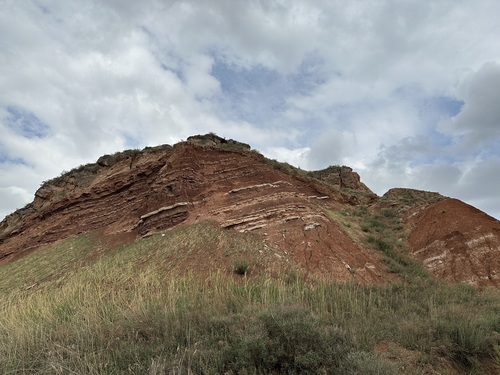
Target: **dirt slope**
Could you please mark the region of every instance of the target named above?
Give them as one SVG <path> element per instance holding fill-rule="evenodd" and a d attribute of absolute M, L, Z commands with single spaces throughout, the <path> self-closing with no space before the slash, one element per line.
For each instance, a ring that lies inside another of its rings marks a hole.
<path fill-rule="evenodd" d="M 436 277 L 442 277 L 455 282 L 464 282 L 476 285 L 489 285 L 500 286 L 500 222 L 481 211 L 456 199 L 446 199 L 427 207 L 419 212 L 415 212 L 408 220 L 413 229 L 408 240 L 412 255 L 421 261 Z"/>

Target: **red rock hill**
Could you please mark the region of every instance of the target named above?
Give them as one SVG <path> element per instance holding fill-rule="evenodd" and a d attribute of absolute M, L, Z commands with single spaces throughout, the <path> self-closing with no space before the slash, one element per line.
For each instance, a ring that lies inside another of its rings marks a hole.
<path fill-rule="evenodd" d="M 45 183 L 36 193 L 32 203 L 8 216 L 0 224 L 0 263 L 10 262 L 54 242 L 82 232 L 99 231 L 104 236 L 126 241 L 177 226 L 210 220 L 229 230 L 252 233 L 264 237 L 276 262 L 297 264 L 310 278 L 326 277 L 341 281 L 353 279 L 363 282 L 376 283 L 397 278 L 387 270 L 380 253 L 372 249 L 354 228 L 358 224 L 338 221 L 338 213 L 347 213 L 361 206 L 375 213 L 389 208 L 396 213 L 403 229 L 400 240 L 406 244 L 410 254 L 424 264 L 433 275 L 459 282 L 466 282 L 478 285 L 499 285 L 500 222 L 461 202 L 434 194 L 404 189 L 394 189 L 380 199 L 360 181 L 359 176 L 348 167 L 330 167 L 323 171 L 307 172 L 267 159 L 244 144 L 210 135 L 193 137 L 172 147 L 167 145 L 103 156 L 94 164 L 85 165 Z"/>

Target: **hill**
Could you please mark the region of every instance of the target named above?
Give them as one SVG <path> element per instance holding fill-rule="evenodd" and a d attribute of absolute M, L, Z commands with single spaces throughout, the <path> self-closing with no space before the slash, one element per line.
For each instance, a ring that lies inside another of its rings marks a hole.
<path fill-rule="evenodd" d="M 304 171 L 262 156 L 247 144 L 210 135 L 190 137 L 186 142 L 107 155 L 42 184 L 32 203 L 8 216 L 0 225 L 0 366 L 8 373 L 65 373 L 236 374 L 240 373 L 427 374 L 497 373 L 500 365 L 499 222 L 471 206 L 436 193 L 395 188 L 378 198 L 349 167 L 333 166 L 321 171 Z"/>
<path fill-rule="evenodd" d="M 195 136 L 172 147 L 167 145 L 103 156 L 96 163 L 82 166 L 44 183 L 36 193 L 32 203 L 10 215 L 0 223 L 0 262 L 4 264 L 58 241 L 80 233 L 99 231 L 105 241 L 116 243 L 126 242 L 178 226 L 213 220 L 223 228 L 260 235 L 264 240 L 267 249 L 254 261 L 267 271 L 275 271 L 287 265 L 312 278 L 328 278 L 338 281 L 355 280 L 367 283 L 378 283 L 395 279 L 394 273 L 387 269 L 383 254 L 376 251 L 380 246 L 390 248 L 394 256 L 407 255 L 421 263 L 435 276 L 480 286 L 500 286 L 500 222 L 461 202 L 437 194 L 404 189 L 393 189 L 380 199 L 361 182 L 359 176 L 348 167 L 330 167 L 321 171 L 307 172 L 265 158 L 245 144 L 208 134 L 204 136 Z M 206 264 L 201 258 L 198 263 Z"/>

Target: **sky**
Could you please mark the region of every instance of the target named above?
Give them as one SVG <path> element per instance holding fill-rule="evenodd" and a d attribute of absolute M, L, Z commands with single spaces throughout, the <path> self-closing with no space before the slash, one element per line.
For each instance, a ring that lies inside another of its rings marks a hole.
<path fill-rule="evenodd" d="M 205 0 L 181 1 L 141 0 L 0 0 L 0 219 L 31 201 L 42 182 L 80 165 L 96 161 L 99 156 L 126 149 L 176 143 L 192 135 L 210 133 L 247 143 L 268 157 L 311 171 L 332 165 L 351 166 L 374 192 L 381 195 L 394 186 L 440 192 L 475 206 L 498 219 L 500 215 L 500 1 L 494 0 L 399 0 L 343 1 L 329 0 Z"/>

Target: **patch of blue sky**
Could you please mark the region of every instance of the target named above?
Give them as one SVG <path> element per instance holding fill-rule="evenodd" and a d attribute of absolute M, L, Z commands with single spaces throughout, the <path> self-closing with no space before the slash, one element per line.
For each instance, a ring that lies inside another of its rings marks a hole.
<path fill-rule="evenodd" d="M 440 147 L 445 147 L 450 146 L 454 143 L 455 139 L 451 136 L 440 132 L 434 127 L 432 127 L 429 132 L 429 136 L 431 137 L 433 145 Z"/>
<path fill-rule="evenodd" d="M 454 165 L 463 162 L 464 158 L 448 155 L 442 154 L 436 155 L 438 154 L 421 154 L 414 157 L 408 165 L 413 168 L 418 166 L 425 165 Z"/>
<path fill-rule="evenodd" d="M 410 167 L 416 167 L 422 165 L 445 164 L 454 164 L 463 160 L 462 155 L 453 152 L 453 143 L 456 141 L 452 138 L 433 130 L 429 133 L 415 137 L 410 137 L 406 138 L 400 142 L 397 147 L 398 150 L 397 154 L 404 155 L 403 159 L 408 159 Z"/>
<path fill-rule="evenodd" d="M 398 87 L 392 92 L 392 96 L 396 99 L 403 100 L 413 99 L 418 98 L 422 96 L 422 90 L 420 86 L 414 83 L 413 83 Z"/>
<path fill-rule="evenodd" d="M 450 156 L 446 154 L 446 150 L 450 150 L 457 141 L 457 137 L 439 131 L 439 123 L 444 120 L 448 120 L 459 114 L 465 102 L 451 97 L 440 96 L 435 97 L 419 98 L 416 102 L 419 112 L 419 118 L 425 129 L 425 133 L 428 137 L 430 143 L 429 147 L 440 152 L 439 160 L 444 162 L 451 163 L 457 162 L 460 158 L 459 155 Z"/>
<path fill-rule="evenodd" d="M 454 117 L 460 112 L 465 103 L 462 101 L 452 97 L 446 96 L 425 96 L 420 86 L 416 84 L 411 84 L 399 87 L 394 91 L 392 96 L 396 100 L 401 100 L 413 103 L 418 109 L 420 118 L 426 123 L 431 124 L 435 124 L 440 121 L 443 117 Z"/>
<path fill-rule="evenodd" d="M 128 149 L 138 149 L 142 148 L 142 145 L 140 139 L 138 139 L 138 137 L 133 135 L 129 133 L 124 133 L 123 136 L 125 143 L 125 147 Z"/>
<path fill-rule="evenodd" d="M 419 154 L 414 154 L 409 162 L 409 167 L 413 168 L 424 165 L 452 165 L 461 161 L 455 157 L 448 155 L 432 153 L 421 153 Z"/>
<path fill-rule="evenodd" d="M 257 65 L 250 68 L 244 68 L 228 63 L 214 55 L 214 63 L 211 74 L 220 82 L 221 93 L 218 99 L 218 104 L 223 115 L 233 120 L 241 120 L 250 122 L 258 126 L 267 126 L 288 109 L 287 99 L 292 96 L 300 94 L 305 95 L 325 81 L 321 71 L 318 67 L 322 62 L 311 58 L 304 60 L 296 72 L 289 74 L 283 74 L 261 65 Z"/>
<path fill-rule="evenodd" d="M 23 159 L 19 158 L 12 158 L 7 155 L 0 153 L 0 164 L 7 164 L 24 165 L 28 165 Z"/>
<path fill-rule="evenodd" d="M 464 105 L 463 101 L 454 98 L 442 96 L 437 97 L 423 98 L 418 101 L 419 115 L 422 121 L 427 124 L 435 125 L 444 118 L 451 118 L 457 115 L 461 110 Z"/>
<path fill-rule="evenodd" d="M 474 154 L 474 157 L 479 160 L 485 160 L 500 157 L 500 139 L 491 139 L 488 146 L 476 151 Z"/>
<path fill-rule="evenodd" d="M 8 128 L 9 128 L 17 134 L 29 139 L 40 138 L 45 138 L 49 133 L 50 127 L 42 121 L 33 113 L 18 106 L 9 106 L 6 108 L 8 115 L 4 121 Z"/>

